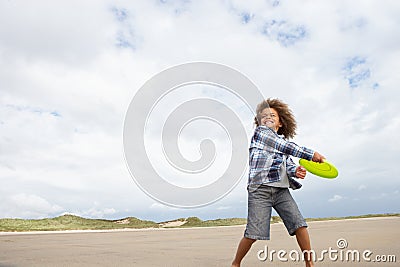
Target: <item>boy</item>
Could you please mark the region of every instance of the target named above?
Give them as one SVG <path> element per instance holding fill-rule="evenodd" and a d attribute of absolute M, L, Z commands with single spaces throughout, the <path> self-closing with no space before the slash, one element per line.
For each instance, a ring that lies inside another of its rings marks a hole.
<path fill-rule="evenodd" d="M 274 208 L 282 219 L 290 235 L 295 235 L 301 251 L 311 250 L 311 246 L 306 223 L 290 193 L 288 188 L 298 189 L 302 186 L 293 177 L 304 179 L 306 171 L 302 166 L 297 167 L 289 156 L 293 156 L 317 162 L 323 162 L 324 158 L 321 154 L 305 147 L 301 147 L 292 142 L 285 140 L 294 137 L 296 128 L 296 122 L 288 105 L 277 99 L 267 99 L 257 106 L 257 114 L 255 120 L 256 128 L 250 144 L 249 159 L 248 204 L 248 213 L 247 224 L 244 236 L 240 242 L 232 266 L 240 266 L 241 261 L 256 240 L 269 240 L 271 209 Z M 307 267 L 313 266 L 311 255 L 305 253 L 305 261 Z"/>

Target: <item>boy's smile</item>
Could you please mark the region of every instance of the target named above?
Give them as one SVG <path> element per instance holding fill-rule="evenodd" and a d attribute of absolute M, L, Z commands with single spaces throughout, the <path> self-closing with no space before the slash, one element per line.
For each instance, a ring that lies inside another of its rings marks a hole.
<path fill-rule="evenodd" d="M 282 127 L 282 125 L 279 119 L 279 115 L 277 111 L 273 108 L 265 108 L 261 113 L 261 125 L 271 128 L 277 132 L 280 127 Z"/>

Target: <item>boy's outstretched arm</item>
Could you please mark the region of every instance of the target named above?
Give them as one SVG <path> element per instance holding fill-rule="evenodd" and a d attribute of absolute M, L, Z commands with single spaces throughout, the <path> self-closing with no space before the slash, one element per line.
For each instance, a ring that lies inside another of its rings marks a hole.
<path fill-rule="evenodd" d="M 320 157 L 324 158 L 323 156 L 316 152 L 312 150 L 305 147 L 301 147 L 294 143 L 281 138 L 271 129 L 266 127 L 261 126 L 256 128 L 254 135 L 253 134 L 254 145 L 262 149 L 274 149 L 288 155 L 309 160 L 313 160 L 315 154 L 317 162 L 322 162 Z"/>

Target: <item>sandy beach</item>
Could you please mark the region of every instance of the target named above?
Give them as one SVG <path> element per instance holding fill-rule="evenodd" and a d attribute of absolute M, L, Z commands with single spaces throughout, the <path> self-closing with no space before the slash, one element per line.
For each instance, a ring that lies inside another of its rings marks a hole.
<path fill-rule="evenodd" d="M 0 233 L 0 266 L 152 266 L 229 266 L 235 252 L 237 244 L 243 234 L 244 226 L 171 229 L 155 229 L 104 231 L 37 232 L 33 233 Z M 397 266 L 400 259 L 400 217 L 387 217 L 383 218 L 356 219 L 332 221 L 310 222 L 309 227 L 313 248 L 316 253 L 318 261 L 316 266 Z M 272 224 L 271 229 L 271 241 L 259 241 L 255 243 L 243 262 L 242 266 L 304 266 L 304 262 L 296 260 L 296 254 L 299 250 L 295 238 L 288 236 L 283 224 Z M 278 250 L 284 251 L 278 256 Z M 360 257 L 357 261 L 357 252 Z"/>

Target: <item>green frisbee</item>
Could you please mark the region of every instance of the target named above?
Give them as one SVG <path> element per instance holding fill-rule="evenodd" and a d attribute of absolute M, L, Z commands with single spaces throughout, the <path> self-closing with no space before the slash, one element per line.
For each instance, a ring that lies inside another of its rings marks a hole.
<path fill-rule="evenodd" d="M 338 175 L 338 171 L 334 165 L 326 161 L 322 163 L 315 162 L 306 160 L 304 159 L 299 159 L 299 164 L 305 168 L 308 171 L 313 174 L 321 177 L 326 178 L 332 179 L 337 177 Z"/>

